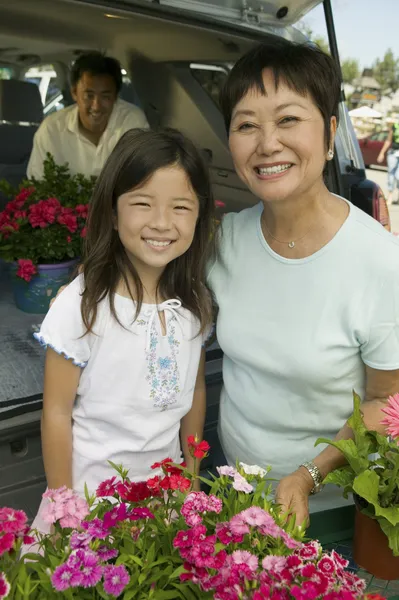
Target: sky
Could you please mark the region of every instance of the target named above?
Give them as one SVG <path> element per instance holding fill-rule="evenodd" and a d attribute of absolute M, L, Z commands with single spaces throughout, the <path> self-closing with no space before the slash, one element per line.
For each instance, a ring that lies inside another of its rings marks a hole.
<path fill-rule="evenodd" d="M 391 48 L 395 56 L 399 58 L 399 0 L 332 0 L 332 6 L 340 59 L 351 58 L 358 58 L 361 68 L 371 67 L 377 57 L 382 59 L 387 49 Z M 303 20 L 313 30 L 314 34 L 321 35 L 327 38 L 323 8 L 321 4 L 307 14 Z"/>

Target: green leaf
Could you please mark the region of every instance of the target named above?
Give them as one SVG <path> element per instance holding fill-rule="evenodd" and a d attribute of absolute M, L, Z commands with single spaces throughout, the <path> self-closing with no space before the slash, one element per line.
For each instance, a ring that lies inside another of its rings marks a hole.
<path fill-rule="evenodd" d="M 328 474 L 324 481 L 325 484 L 333 484 L 339 487 L 344 488 L 344 496 L 347 497 L 349 492 L 353 489 L 353 483 L 355 476 L 353 469 L 349 466 L 345 466 L 341 468 L 336 469 Z"/>
<path fill-rule="evenodd" d="M 353 488 L 356 494 L 374 506 L 376 517 L 384 517 L 391 525 L 395 526 L 399 524 L 399 508 L 394 506 L 385 508 L 380 505 L 379 496 L 379 478 L 377 474 L 374 470 L 366 470 L 356 477 L 353 484 Z"/>
<path fill-rule="evenodd" d="M 178 577 L 183 573 L 186 573 L 186 570 L 183 565 L 179 566 L 170 576 L 171 579 L 174 579 Z"/>
<path fill-rule="evenodd" d="M 320 438 L 316 440 L 315 446 L 321 443 L 330 445 L 340 450 L 345 457 L 347 461 L 352 468 L 356 474 L 360 473 L 365 470 L 370 466 L 371 462 L 368 458 L 359 455 L 359 452 L 354 440 L 353 439 L 341 440 L 335 442 L 324 438 Z"/>
<path fill-rule="evenodd" d="M 389 546 L 393 552 L 394 556 L 399 556 L 399 528 L 393 525 L 384 519 L 377 519 L 382 530 L 388 538 Z"/>

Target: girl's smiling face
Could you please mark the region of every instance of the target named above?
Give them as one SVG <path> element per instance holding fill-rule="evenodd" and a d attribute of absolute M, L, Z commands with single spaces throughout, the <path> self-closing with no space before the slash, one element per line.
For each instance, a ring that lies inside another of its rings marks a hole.
<path fill-rule="evenodd" d="M 242 180 L 258 198 L 265 202 L 275 202 L 293 198 L 306 192 L 316 185 L 320 185 L 327 155 L 323 117 L 310 95 L 300 95 L 281 79 L 277 88 L 272 71 L 267 68 L 263 73 L 263 79 L 266 95 L 262 95 L 259 91 L 252 89 L 238 102 L 233 111 L 229 135 L 229 144 L 236 170 Z M 331 139 L 330 146 L 332 149 L 336 127 L 336 121 L 334 116 L 331 120 Z"/>
<path fill-rule="evenodd" d="M 139 274 L 145 270 L 154 269 L 157 274 L 161 274 L 168 263 L 185 253 L 192 243 L 199 214 L 199 202 L 185 171 L 178 165 L 159 169 L 142 185 L 121 195 L 117 201 L 117 211 L 115 227 L 118 232 L 121 241 L 131 262 Z"/>

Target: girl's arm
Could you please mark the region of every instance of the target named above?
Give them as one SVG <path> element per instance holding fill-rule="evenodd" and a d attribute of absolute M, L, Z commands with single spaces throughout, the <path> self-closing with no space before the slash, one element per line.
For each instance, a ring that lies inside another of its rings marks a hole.
<path fill-rule="evenodd" d="M 81 372 L 81 368 L 75 365 L 69 360 L 49 348 L 46 350 L 44 385 L 43 408 L 41 425 L 42 441 L 42 450 L 48 488 L 54 489 L 64 486 L 72 489 L 72 410 L 78 387 Z"/>
<path fill-rule="evenodd" d="M 181 421 L 181 426 L 180 433 L 183 452 L 185 461 L 190 472 L 194 472 L 194 460 L 189 451 L 187 440 L 188 436 L 193 435 L 197 437 L 199 441 L 202 440 L 206 410 L 206 395 L 205 372 L 205 350 L 203 347 L 196 380 L 192 406 L 189 412 L 185 415 Z M 199 471 L 199 460 L 196 460 L 196 475 Z"/>

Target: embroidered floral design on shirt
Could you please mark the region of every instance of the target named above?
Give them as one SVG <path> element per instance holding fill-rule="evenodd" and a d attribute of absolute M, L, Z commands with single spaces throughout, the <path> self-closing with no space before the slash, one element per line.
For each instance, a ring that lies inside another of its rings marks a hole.
<path fill-rule="evenodd" d="M 154 401 L 154 406 L 162 410 L 166 410 L 168 406 L 175 403 L 180 392 L 179 375 L 177 360 L 178 349 L 180 343 L 176 338 L 176 325 L 177 321 L 176 317 L 172 315 L 167 326 L 167 339 L 169 347 L 169 355 L 163 356 L 158 356 L 159 334 L 156 328 L 155 319 L 151 325 L 149 350 L 147 354 L 148 374 L 146 379 L 150 384 L 150 398 Z"/>

